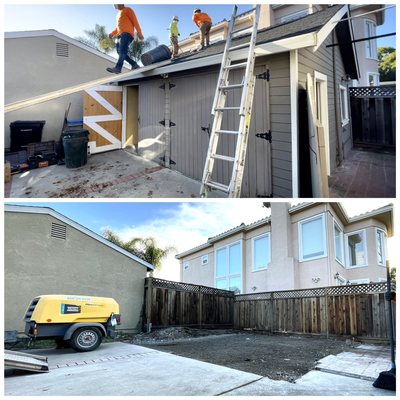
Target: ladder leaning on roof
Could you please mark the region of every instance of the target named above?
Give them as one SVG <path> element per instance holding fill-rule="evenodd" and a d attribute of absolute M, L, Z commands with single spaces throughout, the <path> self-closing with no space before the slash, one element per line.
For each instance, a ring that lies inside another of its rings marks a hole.
<path fill-rule="evenodd" d="M 255 49 L 260 11 L 260 5 L 256 5 L 254 9 L 245 13 L 254 13 L 251 37 L 250 42 L 243 43 L 232 46 L 232 39 L 233 35 L 241 31 L 248 30 L 250 27 L 234 29 L 235 22 L 238 17 L 242 15 L 237 15 L 237 6 L 235 5 L 228 29 L 228 33 L 221 65 L 220 73 L 218 79 L 216 91 L 212 108 L 212 114 L 214 117 L 203 175 L 200 196 L 206 197 L 210 189 L 218 189 L 228 193 L 229 197 L 240 197 L 246 153 L 255 82 L 254 70 L 255 58 Z M 219 160 L 233 164 L 228 185 L 215 181 L 212 176 L 214 168 L 215 160 Z M 230 156 L 217 154 L 218 143 L 220 135 L 233 135 L 237 136 L 234 156 Z M 224 112 L 232 112 L 237 110 L 239 114 L 239 122 L 237 130 L 223 130 L 221 129 Z M 228 90 L 242 89 L 240 104 L 239 106 L 231 107 L 226 107 L 226 101 Z M 248 51 L 247 60 L 244 62 L 231 64 L 231 52 L 248 46 Z M 246 68 L 241 83 L 235 84 L 229 84 L 229 73 L 235 69 L 241 69 Z"/>

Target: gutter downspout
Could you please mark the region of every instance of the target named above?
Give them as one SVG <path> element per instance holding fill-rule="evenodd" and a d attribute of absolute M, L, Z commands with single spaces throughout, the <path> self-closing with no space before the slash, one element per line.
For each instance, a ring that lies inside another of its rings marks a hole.
<path fill-rule="evenodd" d="M 299 188 L 298 165 L 298 96 L 298 49 L 290 51 L 290 89 L 291 123 L 291 140 L 292 162 L 292 197 L 295 198 L 299 197 Z"/>

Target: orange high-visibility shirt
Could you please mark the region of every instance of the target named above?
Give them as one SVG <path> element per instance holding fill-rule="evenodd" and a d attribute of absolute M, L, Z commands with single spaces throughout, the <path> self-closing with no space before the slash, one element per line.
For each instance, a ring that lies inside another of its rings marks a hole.
<path fill-rule="evenodd" d="M 142 35 L 141 29 L 135 14 L 133 10 L 129 7 L 125 7 L 119 11 L 116 17 L 116 21 L 117 27 L 110 33 L 114 36 L 116 35 L 120 35 L 123 33 L 129 33 L 133 38 L 135 30 L 136 30 L 139 36 L 143 36 Z"/>
<path fill-rule="evenodd" d="M 192 18 L 193 22 L 199 27 L 203 22 L 207 22 L 212 23 L 212 21 L 208 14 L 204 13 L 195 13 Z"/>

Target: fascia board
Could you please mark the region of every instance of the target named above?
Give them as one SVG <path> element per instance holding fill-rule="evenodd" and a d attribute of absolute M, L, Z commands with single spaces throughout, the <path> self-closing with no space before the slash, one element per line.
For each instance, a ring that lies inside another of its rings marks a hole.
<path fill-rule="evenodd" d="M 139 258 L 116 245 L 81 225 L 48 207 L 19 206 L 11 205 L 5 205 L 5 212 L 11 212 L 33 214 L 49 215 L 74 228 L 107 246 L 132 259 L 146 267 L 154 271 L 154 266 Z"/>
<path fill-rule="evenodd" d="M 344 5 L 316 34 L 317 38 L 317 42 L 313 50 L 315 53 L 340 21 L 343 16 L 348 12 L 348 6 Z"/>

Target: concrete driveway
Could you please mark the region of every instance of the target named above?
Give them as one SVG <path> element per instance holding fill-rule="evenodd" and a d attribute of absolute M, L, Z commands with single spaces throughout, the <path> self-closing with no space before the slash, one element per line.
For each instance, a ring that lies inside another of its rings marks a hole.
<path fill-rule="evenodd" d="M 396 394 L 389 391 L 374 388 L 370 380 L 322 371 L 311 371 L 293 384 L 288 382 L 271 380 L 261 376 L 150 349 L 125 343 L 104 343 L 98 350 L 88 353 L 76 353 L 69 349 L 58 350 L 52 349 L 32 350 L 28 352 L 48 356 L 50 369 L 50 373 L 34 374 L 7 374 L 4 383 L 5 395 L 22 396 L 63 396 L 74 395 L 87 396 L 92 395 L 113 396 L 118 395 L 141 396 L 168 396 L 173 395 L 186 396 L 241 395 L 245 396 L 312 395 L 358 396 L 365 395 L 383 396 Z M 348 354 L 345 358 L 346 363 L 351 362 Z M 365 362 L 360 359 L 354 365 Z M 328 368 L 326 362 L 323 368 Z"/>
<path fill-rule="evenodd" d="M 79 168 L 70 169 L 63 165 L 53 165 L 48 167 L 26 171 L 12 176 L 12 181 L 5 185 L 5 197 L 12 198 L 127 198 L 193 198 L 200 197 L 201 182 L 191 179 L 176 171 L 163 167 L 156 163 L 145 159 L 125 150 L 115 150 L 110 152 L 95 154 L 89 157 L 87 164 Z M 226 193 L 216 190 L 209 192 L 209 197 L 227 197 Z"/>

